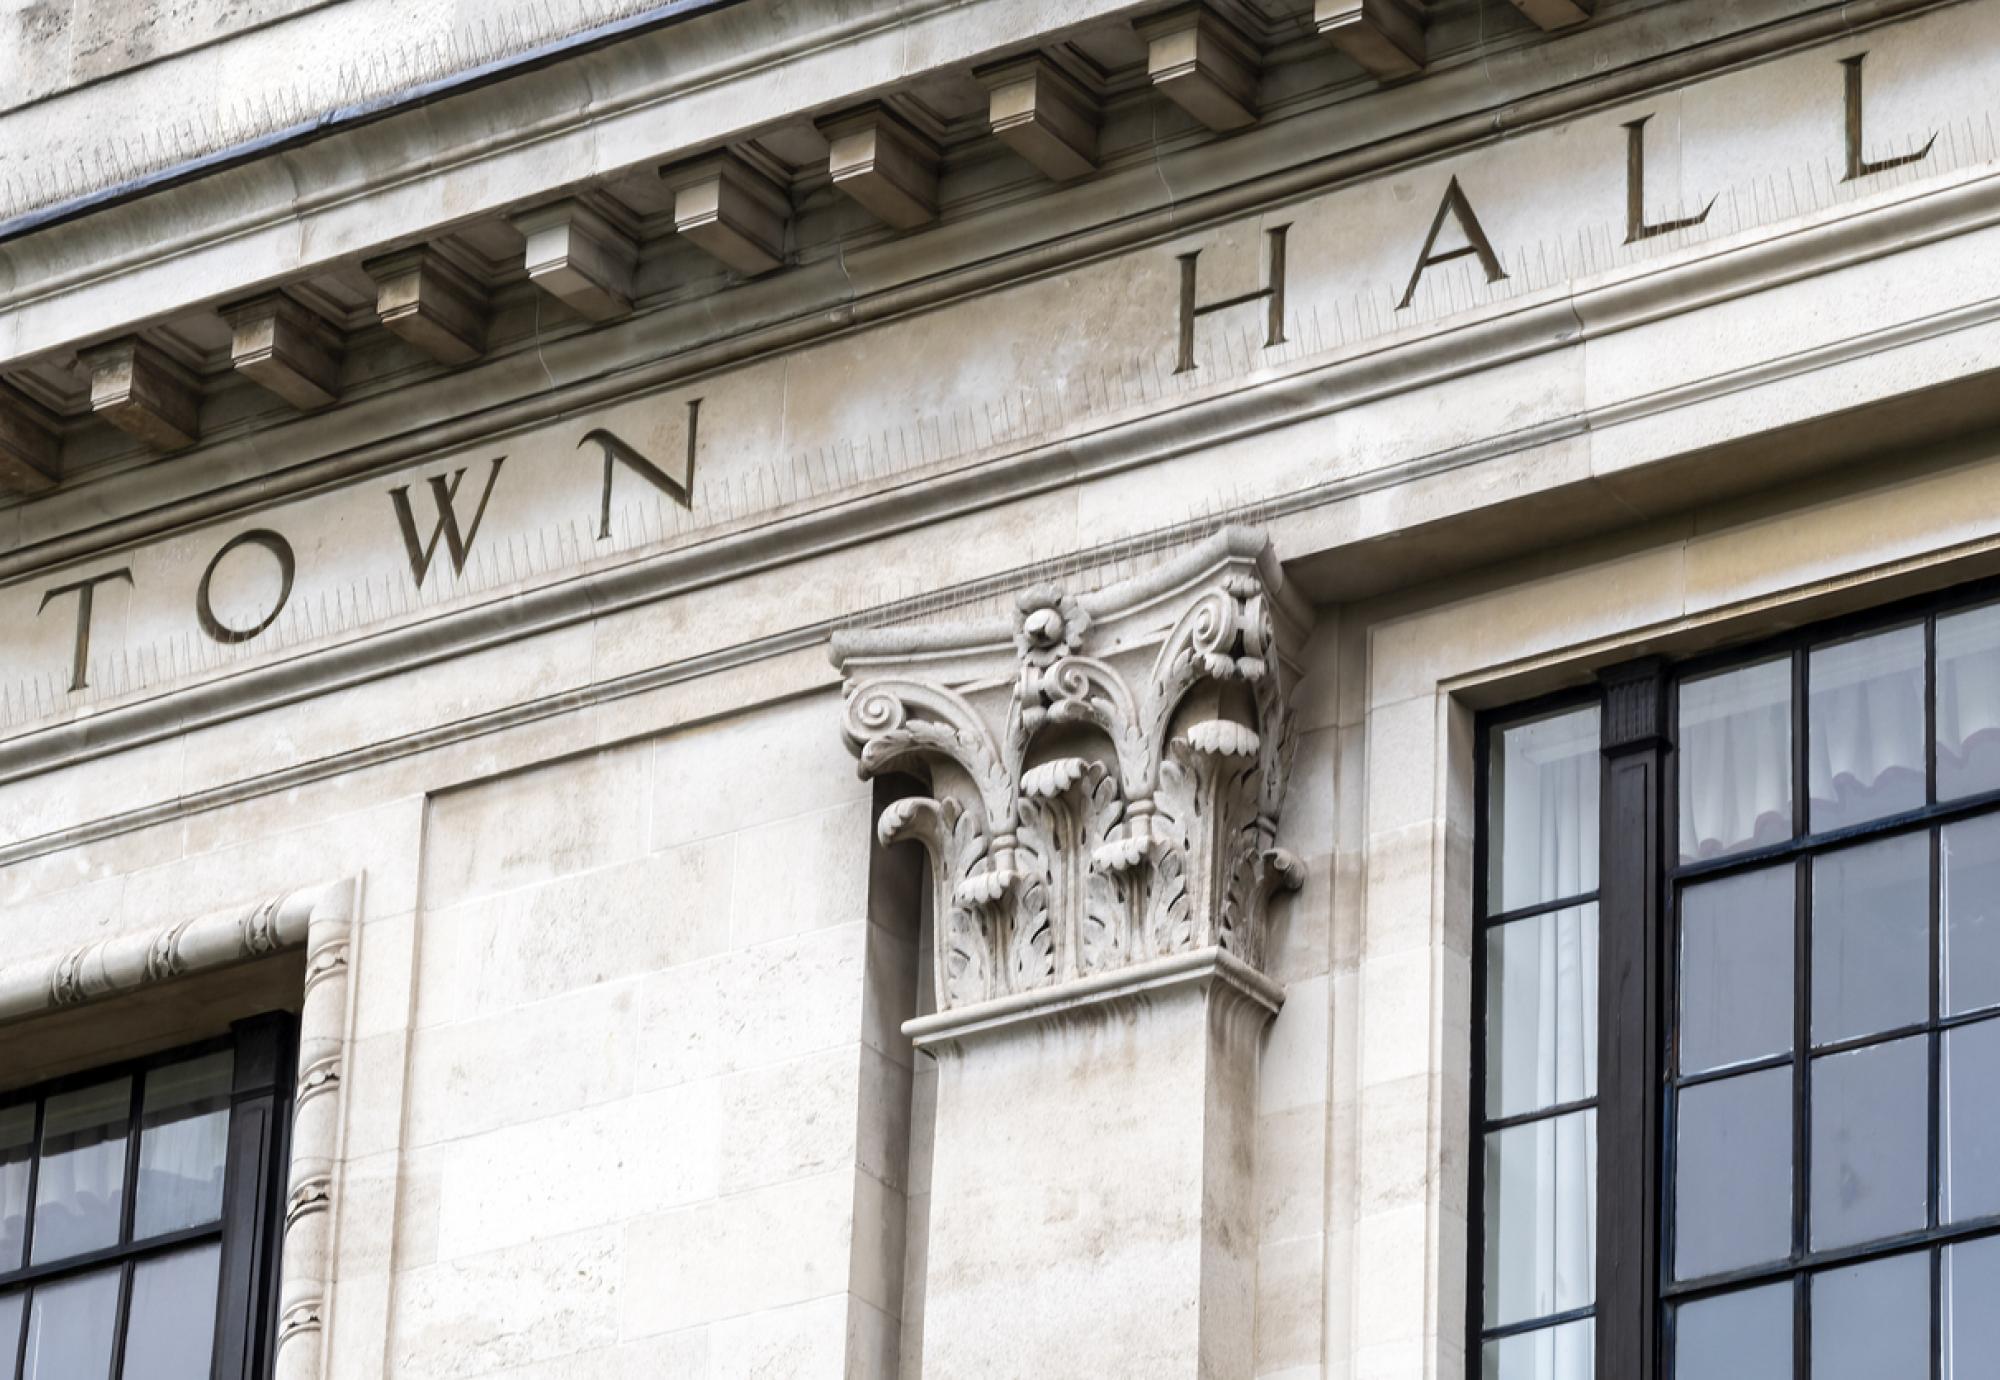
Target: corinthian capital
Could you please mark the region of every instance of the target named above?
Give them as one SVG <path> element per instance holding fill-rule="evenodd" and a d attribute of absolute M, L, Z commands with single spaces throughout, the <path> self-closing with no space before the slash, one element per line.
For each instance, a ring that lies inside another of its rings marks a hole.
<path fill-rule="evenodd" d="M 1184 953 L 1216 948 L 1254 969 L 1261 966 L 1267 902 L 1274 891 L 1300 884 L 1299 862 L 1274 844 L 1294 737 L 1292 698 L 1309 608 L 1289 591 L 1263 534 L 1232 527 L 1141 577 L 1087 592 L 1042 585 L 1019 592 L 1011 620 L 848 633 L 835 638 L 834 659 L 849 681 L 843 732 L 864 777 L 893 768 L 929 778 L 930 794 L 898 801 L 880 821 L 883 841 L 918 840 L 928 850 L 934 877 L 939 1010 L 947 1011 L 1045 989 Z"/>

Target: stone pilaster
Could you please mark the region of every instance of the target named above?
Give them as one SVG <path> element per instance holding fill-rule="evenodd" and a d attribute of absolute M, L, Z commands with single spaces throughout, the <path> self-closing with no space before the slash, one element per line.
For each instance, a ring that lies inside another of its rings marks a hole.
<path fill-rule="evenodd" d="M 919 840 L 933 863 L 937 1013 L 905 1027 L 940 1062 L 925 1302 L 925 1373 L 975 1378 L 1049 1373 L 1249 1376 L 1255 1241 L 1251 1172 L 1260 1039 L 1283 994 L 1261 971 L 1268 898 L 1301 880 L 1299 862 L 1274 845 L 1293 739 L 1291 698 L 1309 611 L 1289 592 L 1262 535 L 1231 528 L 1141 578 L 1097 591 L 1024 590 L 1010 622 L 847 634 L 835 646 L 850 685 L 844 730 L 865 775 L 894 769 L 929 776 L 931 792 L 899 801 L 880 821 L 884 841 Z"/>

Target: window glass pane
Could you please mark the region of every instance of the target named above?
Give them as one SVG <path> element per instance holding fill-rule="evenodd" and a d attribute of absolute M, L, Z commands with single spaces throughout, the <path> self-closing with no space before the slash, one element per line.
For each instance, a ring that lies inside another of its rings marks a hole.
<path fill-rule="evenodd" d="M 1682 861 L 1712 858 L 1792 836 L 1791 662 L 1783 658 L 1682 683 L 1679 693 L 1679 844 Z"/>
<path fill-rule="evenodd" d="M 2000 1004 L 2000 815 L 1987 815 L 1946 827 L 1941 833 L 1940 890 L 1942 963 L 1941 980 L 1941 1010 L 1947 1016 Z"/>
<path fill-rule="evenodd" d="M 33 1153 L 35 1107 L 33 1103 L 23 1103 L 0 1111 L 0 1273 L 19 1268 L 23 1261 L 30 1170 Z M 0 1366 L 0 1376 L 6 1373 L 4 1366 Z"/>
<path fill-rule="evenodd" d="M 1874 1240 L 1926 1225 L 1928 1184 L 1928 1036 L 1914 1036 L 1846 1053 L 1819 1057 L 1812 1061 L 1810 1235 L 1814 1249 L 1826 1249 Z"/>
<path fill-rule="evenodd" d="M 1939 618 L 1937 625 L 1937 752 L 1938 796 L 1942 801 L 2000 788 L 2000 604 Z"/>
<path fill-rule="evenodd" d="M 1815 1043 L 1827 1043 L 1924 1022 L 1929 1012 L 1929 837 L 1921 832 L 1824 855 L 1813 861 L 1811 952 L 1812 974 L 1812 1032 Z"/>
<path fill-rule="evenodd" d="M 2000 1212 L 2000 1095 L 2000 1018 L 1944 1032 L 1940 1066 L 1940 1212 L 1943 1222 L 1960 1222 Z"/>
<path fill-rule="evenodd" d="M 1594 1366 L 1594 1321 L 1587 1318 L 1554 1327 L 1521 1334 L 1484 1343 L 1482 1368 L 1484 1380 L 1591 1380 Z"/>
<path fill-rule="evenodd" d="M 1487 932 L 1486 1112 L 1489 1117 L 1511 1116 L 1593 1096 L 1596 1090 L 1598 958 L 1597 906 L 1593 903 L 1505 923 Z"/>
<path fill-rule="evenodd" d="M 1674 1380 L 1792 1380 L 1793 1286 L 1787 1282 L 1722 1295 L 1683 1305 L 1675 1311 Z"/>
<path fill-rule="evenodd" d="M 1586 1306 L 1594 1299 L 1595 1256 L 1596 1118 L 1592 1109 L 1488 1133 L 1485 1146 L 1485 1303 L 1488 1326 L 1499 1326 Z"/>
<path fill-rule="evenodd" d="M 1809 740 L 1808 775 L 1811 831 L 1820 832 L 1923 806 L 1925 802 L 1924 635 L 1920 624 L 1814 649 L 1809 655 Z"/>
<path fill-rule="evenodd" d="M 1811 1366 L 1814 1380 L 1889 1380 L 1890 1376 L 1920 1380 L 1928 1374 L 1930 1343 L 1930 1273 L 1928 1252 L 1919 1252 L 1820 1273 L 1811 1279 Z"/>
<path fill-rule="evenodd" d="M 45 1107 L 41 1164 L 38 1173 L 32 1254 L 36 1264 L 56 1260 L 118 1243 L 121 1226 L 125 1170 L 125 1147 L 130 1113 L 131 1079 L 126 1077 L 49 1097 Z"/>
<path fill-rule="evenodd" d="M 25 1380 L 108 1380 L 122 1267 L 114 1266 L 40 1287 L 33 1290 L 23 1373 Z"/>
<path fill-rule="evenodd" d="M 18 1292 L 10 1295 L 0 1295 L 0 1377 L 14 1380 L 26 1300 L 25 1293 Z"/>
<path fill-rule="evenodd" d="M 1684 1280 L 1788 1257 L 1791 1237 L 1792 1071 L 1786 1066 L 1733 1077 L 1681 1090 L 1675 1152 L 1675 1276 Z"/>
<path fill-rule="evenodd" d="M 1992 1375 L 1996 1356 L 2000 1357 L 2000 1297 L 2000 1237 L 1988 1237 L 1945 1248 L 1941 1265 L 1942 1317 L 1941 1342 L 1943 1380 L 1984 1380 Z"/>
<path fill-rule="evenodd" d="M 1600 760 L 1598 748 L 1599 708 L 1593 705 L 1509 727 L 1495 735 L 1490 762 L 1488 841 L 1488 913 L 1498 913 L 1593 891 L 1597 887 Z"/>
<path fill-rule="evenodd" d="M 135 1267 L 122 1380 L 206 1380 L 209 1370 L 215 1324 L 219 1245 L 211 1244 L 142 1262 Z"/>
<path fill-rule="evenodd" d="M 1683 1075 L 1790 1051 L 1793 1031 L 1794 865 L 1784 864 L 1686 888 L 1682 896 L 1679 1050 Z"/>
<path fill-rule="evenodd" d="M 144 1087 L 134 1237 L 140 1239 L 216 1220 L 221 1214 L 233 1057 L 228 1050 L 150 1071 Z"/>

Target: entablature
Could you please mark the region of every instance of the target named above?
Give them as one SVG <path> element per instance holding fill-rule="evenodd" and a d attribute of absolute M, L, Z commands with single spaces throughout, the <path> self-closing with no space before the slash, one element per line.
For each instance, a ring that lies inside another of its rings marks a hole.
<path fill-rule="evenodd" d="M 0 494 L 27 495 L 282 426 L 294 416 L 417 384 L 593 326 L 714 296 L 753 278 L 850 258 L 859 248 L 1043 200 L 1046 186 L 1112 179 L 1232 131 L 1350 104 L 1389 72 L 1333 57 L 1371 51 L 1350 41 L 1357 28 L 1432 29 L 1435 66 L 1444 73 L 1527 46 L 1541 30 L 1525 20 L 1497 35 L 1467 7 L 1390 0 L 1329 18 L 1300 0 L 1213 0 L 1170 7 L 1090 0 L 1065 8 L 1060 25 L 995 4 L 916 4 L 858 17 L 746 4 L 698 7 L 680 22 L 463 92 L 445 88 L 414 109 L 371 112 L 372 119 L 122 200 L 97 197 L 84 215 L 42 206 L 0 248 L 0 410 L 7 414 Z M 1405 98 L 1392 124 L 1435 118 Z M 1645 15 L 1659 0 L 1631 0 L 1620 12 Z M 1297 147 L 1340 148 L 1317 132 Z"/>

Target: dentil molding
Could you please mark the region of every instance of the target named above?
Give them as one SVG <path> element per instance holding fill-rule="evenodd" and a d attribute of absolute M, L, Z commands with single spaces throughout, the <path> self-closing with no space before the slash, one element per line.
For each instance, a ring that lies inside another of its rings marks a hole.
<path fill-rule="evenodd" d="M 1042 585 L 1020 592 L 1011 621 L 839 634 L 832 655 L 850 683 L 842 731 L 865 777 L 893 769 L 928 775 L 931 793 L 896 801 L 878 822 L 882 842 L 920 841 L 933 863 L 938 1012 L 977 1022 L 982 1012 L 1064 1004 L 1067 995 L 1171 957 L 1219 950 L 1236 970 L 1260 970 L 1268 897 L 1303 881 L 1301 863 L 1275 843 L 1295 734 L 1292 697 L 1311 610 L 1285 583 L 1263 533 L 1233 526 L 1142 577 L 1089 593 Z"/>

